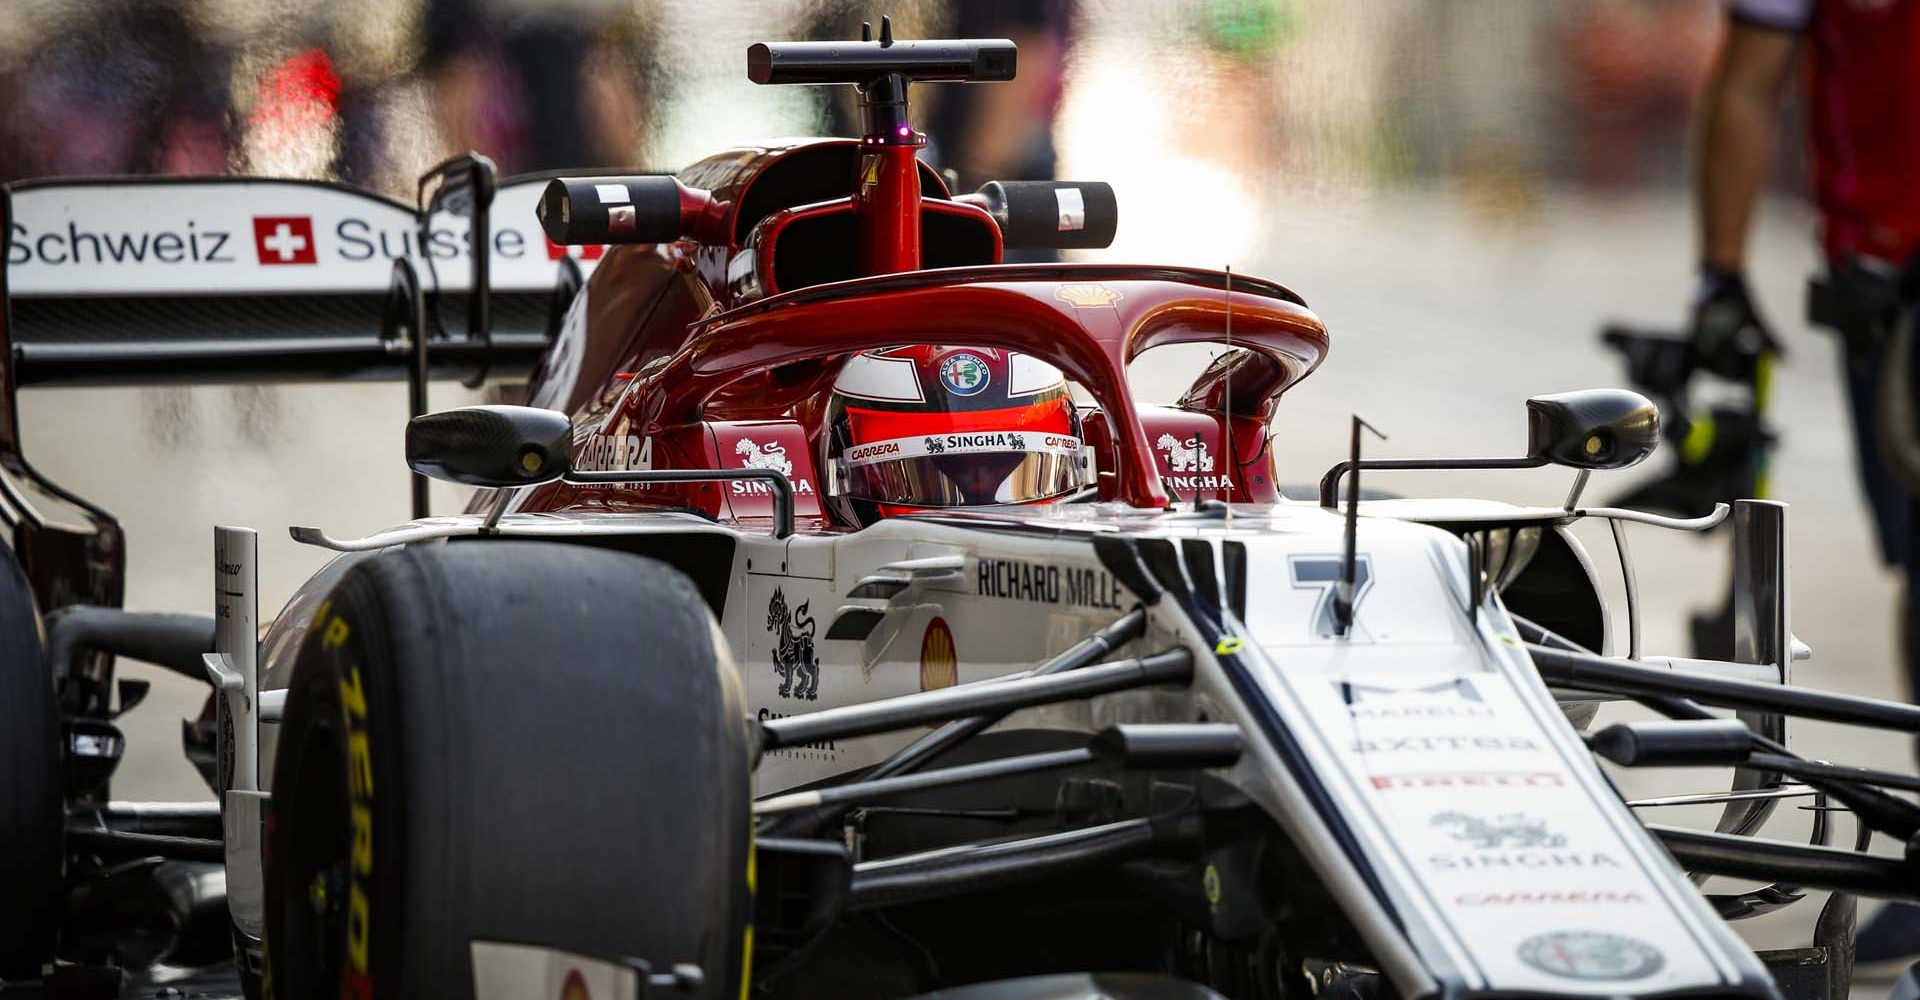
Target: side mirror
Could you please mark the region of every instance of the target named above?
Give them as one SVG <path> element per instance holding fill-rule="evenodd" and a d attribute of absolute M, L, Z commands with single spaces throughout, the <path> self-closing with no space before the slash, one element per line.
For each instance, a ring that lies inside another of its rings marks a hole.
<path fill-rule="evenodd" d="M 414 472 L 445 481 L 473 486 L 505 488 L 540 484 L 558 479 L 569 470 L 573 427 L 566 415 L 547 409 L 505 405 L 484 405 L 442 411 L 411 418 L 406 430 L 406 459 Z"/>
<path fill-rule="evenodd" d="M 1654 451 L 1659 442 L 1659 414 L 1656 406 L 1639 393 L 1618 389 L 1592 389 L 1533 397 L 1527 401 L 1529 428 L 1528 458 L 1579 469 L 1608 470 L 1625 468 L 1640 462 Z"/>
<path fill-rule="evenodd" d="M 536 207 L 536 216 L 547 238 L 557 245 L 634 244 L 669 243 L 694 232 L 713 209 L 711 196 L 704 190 L 685 187 L 670 175 L 597 175 L 577 178 L 563 177 L 550 181 Z"/>
<path fill-rule="evenodd" d="M 1111 185 L 1102 182 L 1033 181 L 989 181 L 974 193 L 955 199 L 984 209 L 1000 227 L 1006 249 L 1102 249 L 1111 245 L 1117 229 L 1117 200 Z"/>
<path fill-rule="evenodd" d="M 1616 389 L 1594 389 L 1533 397 L 1527 401 L 1530 443 L 1525 457 L 1503 458 L 1359 460 L 1359 425 L 1355 425 L 1353 458 L 1332 466 L 1320 481 L 1319 502 L 1325 509 L 1334 507 L 1342 478 L 1355 469 L 1406 470 L 1457 470 L 1528 469 L 1554 464 L 1585 470 L 1612 470 L 1634 465 L 1652 453 L 1659 442 L 1659 413 L 1654 404 L 1638 393 Z"/>

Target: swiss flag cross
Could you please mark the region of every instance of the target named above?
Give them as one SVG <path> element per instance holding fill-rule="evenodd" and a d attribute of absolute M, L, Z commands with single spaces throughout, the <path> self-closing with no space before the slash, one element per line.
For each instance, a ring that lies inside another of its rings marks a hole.
<path fill-rule="evenodd" d="M 604 255 L 606 249 L 605 245 L 586 245 L 578 248 L 580 252 L 573 255 L 578 259 L 588 261 L 597 261 Z M 547 238 L 546 243 L 548 260 L 557 261 L 563 257 L 568 255 L 571 248 L 559 245 Z"/>
<path fill-rule="evenodd" d="M 298 216 L 253 217 L 253 228 L 257 257 L 261 265 L 317 264 L 317 256 L 311 217 Z"/>

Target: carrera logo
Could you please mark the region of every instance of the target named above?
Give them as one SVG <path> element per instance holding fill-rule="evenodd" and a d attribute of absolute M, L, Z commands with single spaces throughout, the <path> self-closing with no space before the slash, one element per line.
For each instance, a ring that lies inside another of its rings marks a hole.
<path fill-rule="evenodd" d="M 255 216 L 252 221 L 257 258 L 262 265 L 312 265 L 318 262 L 312 219 L 307 216 Z"/>
<path fill-rule="evenodd" d="M 1081 442 L 1076 438 L 1053 435 L 1043 437 L 1043 446 L 1047 448 L 1073 452 L 1077 452 L 1081 446 Z"/>
<path fill-rule="evenodd" d="M 1434 854 L 1427 858 L 1428 866 L 1437 871 L 1457 871 L 1495 869 L 1592 869 L 1621 867 L 1619 861 L 1604 852 L 1585 851 L 1518 850 L 1514 851 L 1491 851 L 1460 854 Z"/>
<path fill-rule="evenodd" d="M 652 469 L 652 440 L 643 441 L 639 436 L 630 434 L 594 434 L 577 446 L 573 458 L 573 467 L 582 471 L 623 471 Z"/>
<path fill-rule="evenodd" d="M 848 461 L 857 462 L 878 458 L 890 455 L 898 455 L 901 451 L 901 445 L 896 441 L 886 441 L 874 444 L 858 446 L 850 448 L 846 451 L 845 456 Z"/>
<path fill-rule="evenodd" d="M 1623 904 L 1634 905 L 1647 903 L 1647 898 L 1637 891 L 1601 890 L 1554 890 L 1470 893 L 1461 894 L 1455 897 L 1455 904 L 1462 906 L 1498 907 L 1517 906 L 1579 906 Z"/>

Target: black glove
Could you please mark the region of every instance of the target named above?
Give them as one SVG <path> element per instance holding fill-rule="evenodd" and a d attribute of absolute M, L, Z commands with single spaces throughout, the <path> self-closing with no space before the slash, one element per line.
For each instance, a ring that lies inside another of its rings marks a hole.
<path fill-rule="evenodd" d="M 1690 321 L 1689 348 L 1693 366 L 1731 380 L 1750 381 L 1754 378 L 1759 358 L 1764 354 L 1780 354 L 1779 344 L 1751 299 L 1740 272 L 1703 265 L 1696 287 Z"/>

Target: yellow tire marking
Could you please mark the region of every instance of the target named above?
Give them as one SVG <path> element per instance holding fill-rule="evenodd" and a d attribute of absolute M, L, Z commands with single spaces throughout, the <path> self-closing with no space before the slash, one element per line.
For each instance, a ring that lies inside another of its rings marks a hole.
<path fill-rule="evenodd" d="M 743 934 L 743 963 L 741 975 L 740 1000 L 749 1000 L 750 987 L 753 945 L 753 927 L 750 912 Z M 754 839 L 755 834 L 749 822 L 749 846 L 746 870 L 746 881 L 750 902 L 757 892 L 757 852 Z"/>

